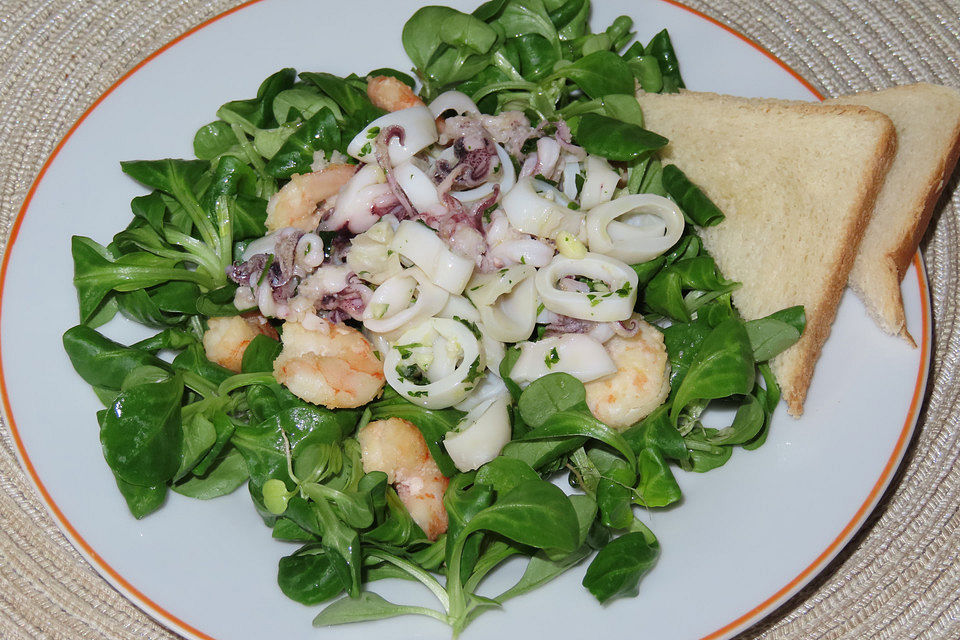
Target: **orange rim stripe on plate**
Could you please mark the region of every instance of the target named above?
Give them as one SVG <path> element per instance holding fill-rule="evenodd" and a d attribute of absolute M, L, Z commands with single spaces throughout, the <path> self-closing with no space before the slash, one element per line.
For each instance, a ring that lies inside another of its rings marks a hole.
<path fill-rule="evenodd" d="M 879 500 L 890 476 L 895 472 L 909 442 L 911 432 L 917 418 L 924 392 L 926 375 L 930 361 L 930 324 L 929 312 L 930 302 L 928 285 L 924 276 L 923 264 L 917 252 L 912 262 L 917 274 L 918 285 L 921 293 L 922 321 L 921 359 L 909 409 L 895 446 L 883 469 L 881 475 L 858 510 L 844 528 L 823 552 L 808 566 L 786 585 L 760 604 L 719 629 L 705 636 L 700 640 L 714 640 L 750 621 L 765 615 L 800 588 L 804 580 L 832 559 L 853 535 Z"/>
<path fill-rule="evenodd" d="M 929 291 L 919 254 L 913 260 L 921 293 L 922 321 L 921 359 L 911 403 L 897 442 L 879 478 L 856 513 L 829 546 L 808 566 L 786 585 L 760 604 L 719 629 L 705 636 L 700 640 L 714 640 L 767 613 L 800 586 L 805 579 L 831 559 L 861 524 L 867 513 L 872 509 L 897 466 L 905 450 L 922 401 L 925 376 L 929 366 L 930 350 L 930 308 Z M 150 610 L 152 614 L 199 638 L 210 640 L 215 639 L 185 622 L 156 603 L 131 584 L 112 567 L 92 548 L 67 519 L 55 502 L 38 475 L 27 453 L 14 420 L 2 365 L 2 342 L 0 342 L 0 397 L 3 401 L 10 430 L 26 471 L 60 525 L 79 549 L 118 585 Z M 263 0 L 248 1 L 211 18 L 185 32 L 151 54 L 128 71 L 114 83 L 85 111 L 57 145 L 42 167 L 30 188 L 11 229 L 0 269 L 0 320 L 2 316 L 3 295 L 12 247 L 17 237 L 23 220 L 40 182 L 63 147 L 89 115 L 118 87 L 148 63 L 179 42 L 200 30 L 244 8 L 257 4 Z M 674 0 L 661 1 L 691 13 L 726 31 L 754 48 L 783 69 L 819 99 L 824 97 L 807 80 L 761 45 L 708 15 Z"/>

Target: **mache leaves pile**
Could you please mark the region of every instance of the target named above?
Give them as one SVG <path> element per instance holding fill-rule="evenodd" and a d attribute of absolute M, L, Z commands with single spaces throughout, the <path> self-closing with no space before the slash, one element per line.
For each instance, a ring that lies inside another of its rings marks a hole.
<path fill-rule="evenodd" d="M 521 109 L 533 122 L 565 120 L 577 144 L 624 170 L 626 193 L 656 193 L 676 200 L 688 220 L 687 232 L 667 254 L 633 267 L 641 280 L 637 311 L 662 327 L 671 367 L 669 401 L 645 419 L 620 434 L 590 415 L 582 382 L 564 373 L 553 373 L 521 389 L 508 378 L 517 350 L 509 350 L 500 370 L 515 400 L 512 410 L 513 438 L 499 457 L 472 473 L 458 473 L 441 442 L 464 414 L 453 409 L 429 410 L 411 404 L 389 389 L 362 410 L 331 410 L 304 402 L 276 382 L 271 372 L 281 344 L 268 336 L 258 336 L 244 352 L 242 372 L 237 375 L 207 360 L 201 341 L 208 317 L 238 314 L 226 270 L 252 240 L 265 234 L 266 201 L 292 174 L 308 172 L 316 154 L 343 151 L 356 133 L 381 114 L 365 93 L 367 75 L 392 75 L 414 87 L 414 78 L 393 68 L 344 77 L 284 69 L 264 80 L 254 98 L 225 103 L 194 138 L 195 159 L 123 162 L 121 169 L 151 191 L 132 200 L 133 221 L 105 245 L 77 235 L 72 246 L 81 322 L 63 335 L 63 345 L 77 371 L 105 405 L 97 415 L 104 457 L 133 516 L 141 518 L 161 508 L 169 492 L 210 500 L 245 486 L 274 538 L 301 545 L 278 564 L 278 585 L 287 596 L 310 607 L 329 602 L 314 621 L 319 626 L 413 614 L 444 620 L 456 635 L 478 616 L 588 560 L 582 584 L 601 602 L 638 593 L 641 577 L 655 565 L 660 543 L 635 513 L 676 504 L 681 498 L 675 470 L 706 472 L 728 462 L 735 447 L 754 449 L 764 443 L 780 393 L 767 361 L 797 340 L 805 327 L 802 307 L 744 323 L 730 302 L 737 283 L 724 279 L 693 229 L 719 223 L 724 216 L 680 170 L 657 159 L 667 139 L 643 128 L 643 116 L 633 91 L 671 92 L 684 86 L 669 35 L 663 30 L 645 45 L 633 41 L 632 20 L 622 15 L 601 33 L 590 32 L 588 0 L 493 0 L 467 14 L 445 7 L 422 7 L 406 22 L 401 37 L 426 101 L 451 88 L 469 94 L 485 113 Z M 388 417 L 406 418 L 421 430 L 442 472 L 452 478 L 444 499 L 450 529 L 431 542 L 409 516 L 382 472 L 364 473 L 355 434 L 370 420 Z M 370 587 L 379 579 L 400 577 L 416 581 L 437 596 L 438 609 L 387 602 Z M 121 345 L 95 330 L 118 313 L 159 332 L 133 345 Z M 518 555 L 529 559 L 517 584 L 501 594 L 481 595 L 482 581 L 504 561 Z M 712 403 L 737 409 L 730 426 L 709 429 L 700 419 Z M 555 483 L 564 477 L 573 489 L 570 496 Z"/>

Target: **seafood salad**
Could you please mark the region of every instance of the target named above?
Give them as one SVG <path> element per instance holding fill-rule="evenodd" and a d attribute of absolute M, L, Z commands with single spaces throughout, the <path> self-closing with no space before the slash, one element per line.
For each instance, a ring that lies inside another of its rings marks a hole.
<path fill-rule="evenodd" d="M 521 111 L 484 116 L 466 94 L 450 90 L 424 106 L 411 89 L 394 78 L 380 76 L 367 81 L 372 104 L 392 110 L 363 129 L 347 146 L 357 164 L 335 154 L 333 163 L 319 157 L 317 171 L 295 176 L 267 204 L 266 236 L 251 242 L 227 274 L 238 286 L 233 302 L 239 310 L 281 320 L 283 349 L 274 364 L 274 377 L 300 398 L 330 408 L 361 407 L 378 397 L 385 382 L 406 400 L 429 409 L 480 409 L 509 394 L 499 374 L 507 344 L 520 350 L 509 375 L 522 387 L 552 372 L 567 372 L 586 384 L 592 412 L 614 428 L 623 429 L 645 417 L 667 398 L 669 365 L 662 337 L 635 310 L 639 277 L 630 265 L 659 257 L 678 241 L 686 223 L 676 203 L 656 194 L 614 194 L 621 177 L 606 160 L 572 143 L 570 129 L 563 120 L 532 126 Z M 204 339 L 209 359 L 240 372 L 235 349 L 224 346 L 239 339 L 212 324 Z M 509 439 L 509 425 L 503 412 L 499 444 L 459 469 L 467 472 L 494 458 Z M 321 232 L 335 233 L 326 252 Z M 259 331 L 252 323 L 233 320 L 249 332 Z M 618 383 L 633 392 L 615 393 Z M 537 341 L 528 340 L 539 325 Z M 522 153 L 529 142 L 536 150 Z"/>
<path fill-rule="evenodd" d="M 675 471 L 705 472 L 728 462 L 733 448 L 762 446 L 780 393 L 767 361 L 797 340 L 805 327 L 802 307 L 744 323 L 730 303 L 736 284 L 723 278 L 695 232 L 724 216 L 681 171 L 657 158 L 667 139 L 645 129 L 635 90 L 674 91 L 684 86 L 668 33 L 661 32 L 645 45 L 634 41 L 631 18 L 621 17 L 599 34 L 589 30 L 589 2 L 497 0 L 467 14 L 444 7 L 423 7 L 405 24 L 402 37 L 417 79 L 390 67 L 348 77 L 284 69 L 266 79 L 253 99 L 226 102 L 194 138 L 195 159 L 124 162 L 122 169 L 152 191 L 132 201 L 133 221 L 106 245 L 76 235 L 73 250 L 81 322 L 62 338 L 74 367 L 105 405 L 97 417 L 104 456 L 133 517 L 145 517 L 161 507 L 171 491 L 197 499 L 213 499 L 245 486 L 274 538 L 302 544 L 277 567 L 279 588 L 305 606 L 327 603 L 314 620 L 320 626 L 417 613 L 442 620 L 458 633 L 478 615 L 589 560 L 582 583 L 600 601 L 637 594 L 642 577 L 656 562 L 660 542 L 637 515 L 680 500 Z M 375 594 L 377 579 L 410 578 L 437 595 L 440 610 L 392 603 Z M 96 330 L 117 313 L 160 331 L 133 345 L 121 345 Z M 506 593 L 480 594 L 484 578 L 513 555 L 528 557 L 526 572 Z M 709 428 L 702 419 L 714 400 L 739 407 L 732 425 Z M 461 36 L 438 34 L 440 23 L 457 25 Z"/>

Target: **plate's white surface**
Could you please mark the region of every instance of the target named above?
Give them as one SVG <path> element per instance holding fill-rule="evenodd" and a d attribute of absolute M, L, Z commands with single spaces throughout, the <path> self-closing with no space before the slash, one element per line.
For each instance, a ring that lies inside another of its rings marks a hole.
<path fill-rule="evenodd" d="M 100 451 L 94 413 L 101 405 L 72 369 L 60 346 L 60 335 L 77 321 L 69 243 L 71 234 L 84 234 L 104 243 L 130 220 L 129 200 L 143 191 L 119 172 L 119 160 L 191 156 L 192 135 L 227 100 L 253 96 L 261 79 L 283 66 L 342 74 L 384 66 L 409 67 L 400 45 L 400 28 L 417 3 L 362 0 L 339 4 L 306 0 L 264 0 L 210 24 L 157 56 L 115 89 L 83 121 L 50 164 L 26 210 L 10 253 L 3 289 L 0 341 L 9 415 L 25 464 L 71 537 L 105 576 L 166 625 L 188 635 L 226 640 L 277 638 L 450 637 L 446 627 L 424 619 L 408 618 L 319 631 L 309 625 L 317 610 L 287 600 L 275 585 L 276 561 L 296 547 L 272 540 L 242 491 L 207 503 L 173 495 L 163 509 L 138 523 L 129 515 Z M 681 506 L 645 516 L 661 540 L 663 554 L 656 568 L 642 583 L 640 597 L 600 607 L 579 584 L 583 567 L 496 612 L 483 615 L 463 634 L 467 640 L 500 634 L 569 637 L 630 632 L 631 637 L 686 640 L 729 636 L 764 615 L 812 577 L 857 529 L 891 477 L 916 417 L 911 405 L 928 354 L 879 333 L 854 297 L 846 295 L 814 378 L 803 419 L 795 422 L 780 408 L 768 443 L 756 452 L 737 451 L 727 466 L 704 475 L 676 473 L 686 496 Z M 777 64 L 740 39 L 692 13 L 658 0 L 595 2 L 594 27 L 604 27 L 619 13 L 631 14 L 643 43 L 664 26 L 670 29 L 688 87 L 743 95 L 812 99 L 811 92 Z M 908 326 L 920 342 L 925 290 L 911 267 L 904 283 Z M 388 599 L 429 603 L 411 583 L 377 585 Z M 143 334 L 138 327 L 113 322 L 110 335 L 123 341 Z M 451 2 L 467 10 L 475 3 Z"/>

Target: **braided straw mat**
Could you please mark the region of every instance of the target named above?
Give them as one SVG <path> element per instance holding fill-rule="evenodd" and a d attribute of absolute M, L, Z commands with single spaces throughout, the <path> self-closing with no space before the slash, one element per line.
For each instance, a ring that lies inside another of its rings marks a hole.
<path fill-rule="evenodd" d="M 960 638 L 960 428 L 960 343 L 958 273 L 960 194 L 955 178 L 947 187 L 939 212 L 922 246 L 932 289 L 935 338 L 933 368 L 918 432 L 889 491 L 862 531 L 816 580 L 759 625 L 741 635 L 740 640 L 830 638 Z M 96 98 L 135 64 L 174 37 L 238 3 L 229 0 L 0 0 L 0 237 L 5 243 L 13 220 L 41 166 L 67 130 Z M 925 80 L 960 88 L 960 0 L 694 0 L 689 4 L 761 43 L 827 95 Z M 3 426 L 0 450 L 0 639 L 41 638 L 176 638 L 116 592 L 79 556 L 53 523 L 17 463 L 10 434 Z"/>

